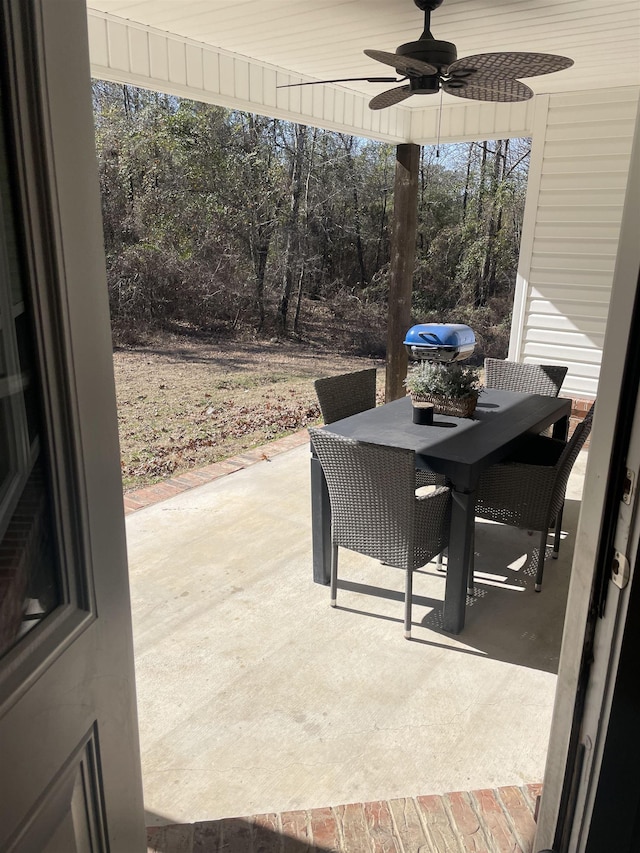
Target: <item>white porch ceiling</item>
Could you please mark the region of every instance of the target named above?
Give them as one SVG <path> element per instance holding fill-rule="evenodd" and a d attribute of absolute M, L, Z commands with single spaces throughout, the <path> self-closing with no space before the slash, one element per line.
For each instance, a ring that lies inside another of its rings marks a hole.
<path fill-rule="evenodd" d="M 117 21 L 199 45 L 238 57 L 276 73 L 278 83 L 355 76 L 384 76 L 393 71 L 363 55 L 364 48 L 374 48 L 393 52 L 399 44 L 417 39 L 422 32 L 423 14 L 411 0 L 87 0 L 90 18 L 102 15 L 107 23 Z M 586 91 L 640 85 L 640 3 L 636 0 L 447 0 L 432 13 L 432 32 L 436 38 L 456 43 L 459 57 L 493 51 L 528 51 L 554 53 L 570 56 L 576 64 L 568 70 L 525 80 L 536 94 Z M 372 123 L 373 135 L 384 137 L 384 124 L 394 115 L 387 135 L 410 135 L 397 127 L 419 127 L 418 113 L 438 110 L 439 96 L 414 96 L 391 110 L 381 125 Z M 369 98 L 394 84 L 364 83 L 344 83 L 337 87 L 306 87 L 301 99 L 311 90 L 332 89 L 350 93 L 365 105 Z M 445 95 L 444 107 L 475 107 L 476 103 Z M 114 73 L 107 77 L 145 84 L 133 76 Z M 296 111 L 295 98 L 280 113 L 292 118 Z M 277 107 L 283 103 L 283 89 L 277 91 Z M 129 52 L 139 50 L 129 36 Z M 309 118 L 301 109 L 301 121 Z"/>

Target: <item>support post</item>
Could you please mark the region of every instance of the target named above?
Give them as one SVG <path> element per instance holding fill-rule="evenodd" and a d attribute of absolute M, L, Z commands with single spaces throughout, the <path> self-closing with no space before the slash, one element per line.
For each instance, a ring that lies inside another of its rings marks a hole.
<path fill-rule="evenodd" d="M 418 179 L 420 156 L 420 145 L 408 143 L 397 145 L 394 191 L 394 207 L 391 240 L 390 282 L 389 287 L 386 362 L 385 401 L 389 402 L 405 395 L 403 383 L 407 372 L 408 358 L 403 342 L 410 325 L 411 317 L 412 284 L 415 260 L 417 221 Z"/>

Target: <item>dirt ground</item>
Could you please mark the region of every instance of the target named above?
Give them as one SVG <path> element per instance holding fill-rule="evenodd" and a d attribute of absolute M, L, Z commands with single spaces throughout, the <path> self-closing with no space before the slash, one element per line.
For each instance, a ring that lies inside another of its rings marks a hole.
<path fill-rule="evenodd" d="M 383 396 L 384 374 L 383 361 L 339 354 L 326 347 L 287 341 L 216 342 L 186 337 L 165 335 L 142 347 L 116 349 L 114 355 L 123 484 L 125 491 L 220 460 L 318 422 L 320 415 L 313 386 L 314 378 L 372 366 L 378 367 L 379 397 Z"/>

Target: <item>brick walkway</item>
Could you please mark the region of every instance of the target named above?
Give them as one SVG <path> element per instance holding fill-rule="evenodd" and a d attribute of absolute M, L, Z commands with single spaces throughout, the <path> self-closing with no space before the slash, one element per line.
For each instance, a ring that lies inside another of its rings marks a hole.
<path fill-rule="evenodd" d="M 255 816 L 147 828 L 148 853 L 313 853 L 467 853 L 531 853 L 535 831 L 534 813 L 542 785 L 534 784 L 521 787 L 509 787 L 393 800 Z"/>
<path fill-rule="evenodd" d="M 154 485 L 148 486 L 124 494 L 124 508 L 127 515 L 145 507 L 170 498 L 176 495 L 262 461 L 269 461 L 273 456 L 300 446 L 309 441 L 308 431 L 306 429 L 273 441 L 265 445 L 210 465 L 187 472 Z"/>

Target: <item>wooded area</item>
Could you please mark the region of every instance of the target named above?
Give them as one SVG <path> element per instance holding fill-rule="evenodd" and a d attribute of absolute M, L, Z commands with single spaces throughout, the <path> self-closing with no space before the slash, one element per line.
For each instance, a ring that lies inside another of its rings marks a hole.
<path fill-rule="evenodd" d="M 364 355 L 384 355 L 395 150 L 389 145 L 96 80 L 93 90 L 109 291 L 115 342 L 136 343 L 155 330 L 168 330 L 307 337 L 316 305 L 329 309 L 335 327 L 345 329 L 343 346 Z M 418 250 L 414 280 L 413 313 L 416 322 L 465 322 L 473 328 L 479 341 L 477 355 L 506 356 L 530 150 L 528 140 L 501 140 L 422 148 L 419 179 Z"/>

